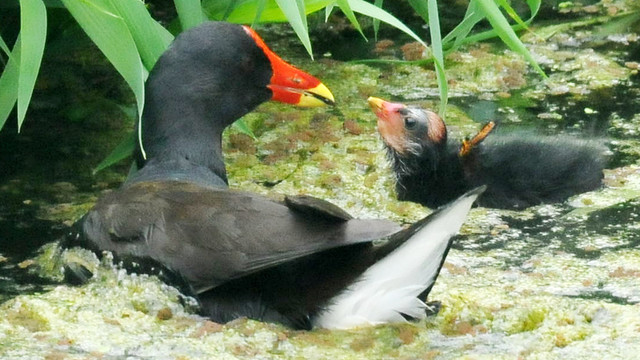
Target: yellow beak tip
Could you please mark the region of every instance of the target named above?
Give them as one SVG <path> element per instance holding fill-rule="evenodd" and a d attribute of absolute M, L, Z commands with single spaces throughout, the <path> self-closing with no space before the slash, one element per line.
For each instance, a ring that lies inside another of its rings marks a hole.
<path fill-rule="evenodd" d="M 367 100 L 369 104 L 372 109 L 381 109 L 385 101 L 382 99 L 375 97 L 369 97 Z"/>
<path fill-rule="evenodd" d="M 297 105 L 301 107 L 316 107 L 328 105 L 334 105 L 335 103 L 334 97 L 330 90 L 322 83 L 313 88 L 306 90 L 301 97 Z"/>

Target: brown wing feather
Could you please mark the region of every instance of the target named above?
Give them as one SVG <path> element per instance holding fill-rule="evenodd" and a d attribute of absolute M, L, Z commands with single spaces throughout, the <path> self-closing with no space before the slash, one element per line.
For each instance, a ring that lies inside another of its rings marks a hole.
<path fill-rule="evenodd" d="M 323 215 L 321 206 L 309 212 L 254 194 L 220 189 L 216 190 L 187 183 L 166 181 L 162 182 L 140 183 L 104 196 L 86 216 L 83 224 L 85 236 L 101 249 L 112 251 L 118 255 L 128 255 L 151 258 L 180 273 L 198 290 L 214 287 L 228 280 L 314 253 L 337 247 L 374 240 L 390 235 L 400 229 L 398 225 L 384 220 L 352 220 L 336 221 L 334 213 Z"/>

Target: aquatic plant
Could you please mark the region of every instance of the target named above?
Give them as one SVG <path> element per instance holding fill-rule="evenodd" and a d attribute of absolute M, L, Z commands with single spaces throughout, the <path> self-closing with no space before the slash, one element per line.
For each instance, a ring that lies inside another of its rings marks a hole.
<path fill-rule="evenodd" d="M 47 34 L 47 8 L 63 8 L 67 10 L 128 84 L 135 97 L 139 122 L 144 105 L 144 82 L 150 69 L 175 36 L 152 17 L 144 2 L 135 0 L 124 1 L 104 0 L 20 0 L 2 6 L 6 8 L 20 8 L 20 29 L 12 49 L 0 36 L 0 49 L 7 56 L 0 80 L 0 130 L 16 106 L 17 110 L 17 127 L 19 132 L 25 117 L 31 99 L 45 49 Z M 386 23 L 402 31 L 426 47 L 425 42 L 401 21 L 383 9 L 383 0 L 376 0 L 373 4 L 362 0 L 202 0 L 174 0 L 179 23 L 171 24 L 174 33 L 197 25 L 206 19 L 255 24 L 285 21 L 289 23 L 310 55 L 313 56 L 307 21 L 307 15 L 324 9 L 326 19 L 338 7 L 354 27 L 365 36 L 354 13 L 358 13 L 374 19 L 374 31 L 378 30 L 380 21 Z M 541 0 L 527 0 L 531 17 L 524 22 L 506 0 L 470 0 L 464 19 L 445 37 L 441 37 L 437 0 L 409 0 L 409 4 L 429 25 L 433 62 L 437 73 L 440 92 L 442 114 L 447 101 L 447 82 L 444 71 L 444 52 L 468 43 L 497 36 L 515 51 L 523 55 L 540 73 L 545 75 L 514 32 L 526 28 L 528 23 L 537 15 Z M 131 154 L 135 139 L 131 138 L 119 145 L 114 151 L 96 170 L 116 162 Z M 488 20 L 493 30 L 473 35 L 469 35 L 475 25 L 484 19 Z M 512 27 L 503 12 L 516 22 Z M 240 129 L 249 130 L 240 123 Z"/>

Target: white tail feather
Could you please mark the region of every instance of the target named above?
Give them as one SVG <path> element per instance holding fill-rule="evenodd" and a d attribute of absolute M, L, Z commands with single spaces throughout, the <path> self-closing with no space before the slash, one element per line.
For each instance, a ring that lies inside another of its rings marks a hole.
<path fill-rule="evenodd" d="M 479 192 L 475 191 L 470 194 L 465 195 L 443 209 L 400 246 L 385 257 L 368 268 L 354 283 L 331 300 L 328 306 L 314 321 L 314 326 L 326 328 L 340 329 L 391 322 L 399 322 L 406 321 L 402 314 L 421 319 L 425 317 L 426 304 L 416 297 L 435 282 L 442 261 L 449 244 L 449 239 L 458 232 Z"/>

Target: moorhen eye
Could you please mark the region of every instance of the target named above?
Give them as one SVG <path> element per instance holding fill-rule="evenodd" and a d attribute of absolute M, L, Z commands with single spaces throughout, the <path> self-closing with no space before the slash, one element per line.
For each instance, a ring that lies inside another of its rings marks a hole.
<path fill-rule="evenodd" d="M 414 118 L 410 117 L 406 117 L 404 120 L 405 127 L 408 129 L 412 129 L 417 124 L 417 120 Z"/>
<path fill-rule="evenodd" d="M 288 197 L 281 202 L 258 194 L 228 190 L 221 143 L 223 130 L 238 118 L 269 98 L 265 88 L 273 89 L 273 100 L 304 106 L 334 104 L 333 95 L 319 80 L 289 65 L 271 51 L 253 30 L 239 25 L 220 22 L 208 22 L 181 33 L 158 60 L 147 81 L 141 133 L 146 153 L 137 145 L 140 169 L 119 189 L 105 194 L 75 227 L 78 236 L 69 238 L 97 251 L 110 251 L 117 257 L 152 262 L 173 275 L 168 281 L 180 279 L 179 285 L 198 300 L 202 314 L 222 324 L 240 317 L 280 323 L 297 329 L 326 328 L 345 328 L 390 322 L 406 321 L 402 314 L 408 314 L 417 321 L 426 317 L 423 300 L 435 282 L 450 246 L 452 235 L 457 233 L 482 187 L 464 195 L 444 211 L 434 213 L 406 230 L 390 220 L 356 219 L 330 202 L 307 196 Z M 205 96 L 212 88 L 229 90 L 219 96 Z M 253 67 L 231 59 L 250 57 Z M 372 246 L 383 237 L 391 239 L 382 246 Z M 416 248 L 425 249 L 418 254 L 408 253 Z M 193 86 L 193 79 L 205 79 Z"/>

